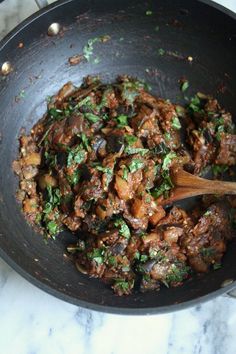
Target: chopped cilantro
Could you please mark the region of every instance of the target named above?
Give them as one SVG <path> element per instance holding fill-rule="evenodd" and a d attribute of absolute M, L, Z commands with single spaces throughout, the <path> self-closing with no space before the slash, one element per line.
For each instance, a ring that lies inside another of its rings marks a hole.
<path fill-rule="evenodd" d="M 45 205 L 46 209 L 43 210 L 44 213 L 48 213 L 53 210 L 56 206 L 60 205 L 61 199 L 61 193 L 59 189 L 57 188 L 52 188 L 51 186 L 47 186 L 47 201 Z"/>
<path fill-rule="evenodd" d="M 55 221 L 50 221 L 46 223 L 46 227 L 48 232 L 51 236 L 56 235 L 58 232 L 59 234 L 60 229 L 58 225 Z"/>
<path fill-rule="evenodd" d="M 165 155 L 169 153 L 170 151 L 170 150 L 164 142 L 162 142 L 156 146 L 152 149 L 152 152 L 155 154 L 161 155 Z"/>
<path fill-rule="evenodd" d="M 162 167 L 162 168 L 164 171 L 169 169 L 171 163 L 173 159 L 177 156 L 176 153 L 173 152 L 169 152 L 165 157 L 163 160 Z"/>
<path fill-rule="evenodd" d="M 138 148 L 126 147 L 124 151 L 127 155 L 137 154 L 137 153 L 141 155 L 142 156 L 143 156 L 150 151 L 148 150 L 150 149 Z"/>
<path fill-rule="evenodd" d="M 134 259 L 135 259 L 139 260 L 140 258 L 140 252 L 138 251 L 136 251 L 134 255 Z"/>
<path fill-rule="evenodd" d="M 222 266 L 220 263 L 214 263 L 213 265 L 213 269 L 216 270 L 220 269 Z"/>
<path fill-rule="evenodd" d="M 183 264 L 180 264 L 176 263 L 178 264 L 173 264 L 171 267 L 170 273 L 168 275 L 167 273 L 166 279 L 165 279 L 167 283 L 173 283 L 182 282 L 187 276 L 191 268 Z"/>
<path fill-rule="evenodd" d="M 125 139 L 128 145 L 133 145 L 136 141 L 137 143 L 138 138 L 132 135 L 125 135 Z"/>
<path fill-rule="evenodd" d="M 134 281 L 131 281 L 131 282 L 120 279 L 116 279 L 118 280 L 115 280 L 113 287 L 114 290 L 117 290 L 123 293 L 125 293 L 129 292 L 129 290 L 133 287 L 134 283 Z"/>
<path fill-rule="evenodd" d="M 104 261 L 104 249 L 98 248 L 94 248 L 92 251 L 87 253 L 87 257 L 89 260 L 93 260 L 99 265 L 103 263 Z"/>
<path fill-rule="evenodd" d="M 98 170 L 106 174 L 106 186 L 108 186 L 111 181 L 113 177 L 113 169 L 109 167 L 98 166 L 96 167 L 97 169 Z"/>
<path fill-rule="evenodd" d="M 86 45 L 84 46 L 83 51 L 84 56 L 88 62 L 89 60 L 90 62 L 91 56 L 92 58 L 94 48 L 93 45 L 100 40 L 98 39 L 100 38 L 96 37 L 92 39 L 89 39 Z"/>
<path fill-rule="evenodd" d="M 225 129 L 223 125 L 221 125 L 217 127 L 216 135 L 216 139 L 219 141 L 221 141 L 221 136 L 223 132 L 224 134 L 225 130 Z"/>
<path fill-rule="evenodd" d="M 84 115 L 87 120 L 89 120 L 89 122 L 94 123 L 98 122 L 100 119 L 100 117 L 92 113 L 85 113 Z"/>
<path fill-rule="evenodd" d="M 162 48 L 161 48 L 158 50 L 158 54 L 161 56 L 163 56 L 165 54 L 165 50 Z"/>
<path fill-rule="evenodd" d="M 203 257 L 210 257 L 214 256 L 215 252 L 215 249 L 211 247 L 206 248 L 204 247 L 202 248 L 201 248 L 200 252 Z"/>
<path fill-rule="evenodd" d="M 147 16 L 150 16 L 154 13 L 150 10 L 147 10 L 146 13 Z"/>
<path fill-rule="evenodd" d="M 48 151 L 45 151 L 44 155 L 45 161 L 46 164 L 51 167 L 55 167 L 57 163 L 57 155 L 50 154 Z"/>
<path fill-rule="evenodd" d="M 151 194 L 155 199 L 159 197 L 160 197 L 163 193 L 165 197 L 166 192 L 168 192 L 174 186 L 173 184 L 168 170 L 166 170 L 162 172 L 162 175 L 163 181 L 160 186 L 156 187 L 155 188 L 151 190 Z"/>
<path fill-rule="evenodd" d="M 118 127 L 123 127 L 128 125 L 128 117 L 125 115 L 121 115 L 116 118 L 116 119 L 118 123 Z"/>
<path fill-rule="evenodd" d="M 92 105 L 91 98 L 92 97 L 88 96 L 86 97 L 79 102 L 76 106 L 76 108 L 79 108 L 83 106 L 89 106 L 87 107 L 92 108 Z"/>
<path fill-rule="evenodd" d="M 48 115 L 49 115 L 51 119 L 56 120 L 60 120 L 64 118 L 63 111 L 59 109 L 53 108 L 52 108 L 48 110 Z"/>
<path fill-rule="evenodd" d="M 178 117 L 175 116 L 172 121 L 172 126 L 171 124 L 172 128 L 173 128 L 177 130 L 181 129 L 181 124 Z"/>
<path fill-rule="evenodd" d="M 81 133 L 81 139 L 84 147 L 88 152 L 90 147 L 89 145 L 89 141 L 85 133 Z"/>
<path fill-rule="evenodd" d="M 131 235 L 130 230 L 128 226 L 125 221 L 121 218 L 119 218 L 115 221 L 114 225 L 115 227 L 119 227 L 119 234 L 124 237 L 128 239 L 129 239 Z"/>
<path fill-rule="evenodd" d="M 117 262 L 116 257 L 112 256 L 109 256 L 108 259 L 108 264 L 112 266 L 116 266 L 117 264 Z"/>
<path fill-rule="evenodd" d="M 96 57 L 93 62 L 95 64 L 99 64 L 101 60 L 100 59 L 99 57 Z"/>
<path fill-rule="evenodd" d="M 155 188 L 151 191 L 151 196 L 152 194 L 153 198 L 157 199 L 159 197 L 163 194 L 164 194 L 164 192 L 168 191 L 173 187 L 166 181 L 164 181 L 160 186 Z"/>
<path fill-rule="evenodd" d="M 169 132 L 165 132 L 164 135 L 165 139 L 168 141 L 172 140 L 171 139 L 171 134 Z"/>
<path fill-rule="evenodd" d="M 213 213 L 209 210 L 208 210 L 202 215 L 204 216 L 208 216 L 212 214 Z"/>
<path fill-rule="evenodd" d="M 184 108 L 180 106 L 176 106 L 176 108 L 175 109 L 178 116 L 179 117 L 183 117 L 185 113 Z"/>
<path fill-rule="evenodd" d="M 189 88 L 189 83 L 186 79 L 185 81 L 181 83 L 181 91 L 184 92 Z"/>
<path fill-rule="evenodd" d="M 122 83 L 122 97 L 128 104 L 133 105 L 134 102 L 139 93 L 138 91 L 145 86 L 144 84 L 138 81 L 134 81 L 136 82 L 126 82 Z"/>
<path fill-rule="evenodd" d="M 138 159 L 133 159 L 129 165 L 128 167 L 131 173 L 135 172 L 140 169 L 144 166 L 144 162 L 142 160 Z"/>
<path fill-rule="evenodd" d="M 196 94 L 195 96 L 191 98 L 190 103 L 188 107 L 190 110 L 191 111 L 196 112 L 200 112 L 201 110 L 201 102 L 198 96 Z"/>
<path fill-rule="evenodd" d="M 122 178 L 127 181 L 128 179 L 128 175 L 129 171 L 127 167 L 125 165 L 123 168 L 123 173 Z"/>
<path fill-rule="evenodd" d="M 72 175 L 67 175 L 66 177 L 68 181 L 70 184 L 70 185 L 74 186 L 74 185 L 78 184 L 81 174 L 80 170 L 76 169 L 73 173 Z"/>
<path fill-rule="evenodd" d="M 221 175 L 222 174 L 226 172 L 227 172 L 227 171 L 229 167 L 226 165 L 212 165 L 211 168 L 214 175 L 215 176 Z"/>
<path fill-rule="evenodd" d="M 149 257 L 145 254 L 142 254 L 140 257 L 140 262 L 142 262 L 143 263 L 147 261 Z"/>
<path fill-rule="evenodd" d="M 67 167 L 69 167 L 74 164 L 78 164 L 82 163 L 85 158 L 85 150 L 84 150 L 82 145 L 81 144 L 76 147 L 71 149 L 70 149 L 69 153 L 67 157 Z"/>

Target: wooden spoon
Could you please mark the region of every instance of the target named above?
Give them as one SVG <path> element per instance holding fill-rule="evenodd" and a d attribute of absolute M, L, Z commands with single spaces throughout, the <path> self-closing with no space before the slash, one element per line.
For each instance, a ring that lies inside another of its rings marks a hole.
<path fill-rule="evenodd" d="M 215 194 L 226 195 L 224 194 L 236 195 L 236 182 L 227 182 L 216 180 L 210 180 L 198 177 L 181 169 L 173 169 L 171 172 L 171 177 L 174 187 L 170 192 L 170 196 L 166 199 L 162 196 L 158 198 L 158 204 L 163 205 L 169 204 L 173 202 L 195 196 L 203 195 L 208 194 Z"/>

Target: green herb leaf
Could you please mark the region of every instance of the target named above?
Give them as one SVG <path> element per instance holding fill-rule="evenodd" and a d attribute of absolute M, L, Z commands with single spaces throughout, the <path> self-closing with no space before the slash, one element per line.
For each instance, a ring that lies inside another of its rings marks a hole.
<path fill-rule="evenodd" d="M 136 141 L 137 143 L 138 138 L 132 135 L 125 135 L 125 139 L 128 145 L 133 145 Z"/>
<path fill-rule="evenodd" d="M 151 195 L 156 199 L 162 195 L 167 191 L 171 190 L 172 186 L 166 181 L 164 181 L 160 186 L 155 188 L 151 191 Z"/>
<path fill-rule="evenodd" d="M 149 257 L 145 254 L 142 254 L 140 257 L 140 262 L 142 262 L 143 263 L 147 261 Z"/>
<path fill-rule="evenodd" d="M 123 168 L 123 174 L 122 178 L 127 181 L 128 181 L 128 175 L 129 171 L 127 167 L 125 165 Z"/>
<path fill-rule="evenodd" d="M 84 150 L 82 145 L 81 144 L 76 147 L 71 149 L 70 149 L 69 153 L 67 157 L 67 167 L 71 167 L 69 166 L 76 164 L 81 164 L 84 160 L 86 155 L 85 150 Z"/>
<path fill-rule="evenodd" d="M 108 258 L 108 264 L 112 266 L 116 266 L 117 265 L 117 261 L 116 258 L 117 257 L 111 256 L 109 257 Z"/>
<path fill-rule="evenodd" d="M 124 237 L 128 239 L 129 239 L 131 235 L 130 230 L 128 226 L 125 221 L 121 218 L 120 218 L 116 220 L 114 224 L 115 227 L 119 227 L 119 234 Z"/>
<path fill-rule="evenodd" d="M 104 249 L 98 248 L 94 248 L 92 251 L 87 253 L 87 257 L 89 260 L 93 260 L 99 265 L 103 263 L 104 261 Z"/>
<path fill-rule="evenodd" d="M 197 95 L 195 95 L 195 96 L 191 98 L 190 103 L 188 107 L 190 110 L 191 111 L 196 112 L 200 112 L 201 110 L 201 101 Z"/>
<path fill-rule="evenodd" d="M 85 133 L 81 133 L 81 139 L 84 147 L 88 152 L 90 148 L 89 144 L 89 141 Z"/>
<path fill-rule="evenodd" d="M 213 265 L 213 269 L 216 270 L 220 269 L 222 266 L 220 263 L 214 263 Z"/>
<path fill-rule="evenodd" d="M 150 16 L 154 13 L 150 10 L 147 10 L 146 13 L 147 16 Z"/>
<path fill-rule="evenodd" d="M 221 126 L 218 126 L 216 134 L 216 139 L 219 141 L 221 141 L 221 137 L 222 133 L 226 132 L 225 131 L 225 129 L 223 125 L 219 125 Z"/>
<path fill-rule="evenodd" d="M 211 168 L 214 175 L 214 176 L 218 177 L 216 176 L 221 175 L 224 173 L 228 171 L 229 167 L 230 166 L 224 165 L 212 165 Z"/>
<path fill-rule="evenodd" d="M 184 92 L 189 88 L 189 83 L 187 80 L 185 81 L 181 84 L 181 91 Z"/>
<path fill-rule="evenodd" d="M 86 45 L 84 46 L 83 50 L 83 54 L 87 61 L 90 61 L 91 57 L 92 57 L 94 48 L 93 45 L 100 40 L 98 39 L 100 38 L 96 37 L 92 39 L 89 39 Z"/>
<path fill-rule="evenodd" d="M 170 151 L 170 150 L 164 142 L 161 142 L 161 143 L 154 147 L 152 150 L 153 153 L 159 155 L 163 156 L 164 155 L 168 154 Z"/>
<path fill-rule="evenodd" d="M 44 156 L 46 165 L 50 166 L 51 167 L 55 167 L 57 163 L 57 155 L 50 154 L 48 151 L 45 151 Z"/>
<path fill-rule="evenodd" d="M 169 132 L 165 132 L 164 136 L 166 140 L 166 141 L 170 141 L 171 139 L 171 134 Z"/>
<path fill-rule="evenodd" d="M 208 257 L 206 258 L 214 256 L 216 251 L 215 250 L 214 248 L 210 247 L 206 248 L 204 247 L 200 249 L 200 252 L 203 257 Z"/>
<path fill-rule="evenodd" d="M 51 236 L 55 235 L 60 232 L 60 229 L 58 225 L 55 221 L 49 221 L 48 223 L 47 221 L 46 227 L 48 232 Z"/>
<path fill-rule="evenodd" d="M 140 82 L 141 81 L 130 81 L 126 82 L 123 82 L 121 86 L 122 87 L 121 92 L 122 90 L 122 99 L 125 100 L 128 104 L 133 105 L 134 102 L 136 98 L 139 94 L 139 90 L 145 88 L 146 88 L 146 86 L 145 84 Z"/>
<path fill-rule="evenodd" d="M 131 173 L 135 172 L 140 169 L 144 166 L 144 162 L 142 160 L 138 159 L 133 159 L 129 165 L 128 167 Z"/>
<path fill-rule="evenodd" d="M 161 56 L 163 56 L 165 54 L 165 50 L 162 48 L 161 48 L 158 50 L 158 54 Z"/>
<path fill-rule="evenodd" d="M 99 165 L 95 167 L 98 168 L 96 169 L 106 174 L 106 186 L 108 186 L 111 181 L 113 177 L 113 169 L 109 167 L 104 167 Z"/>
<path fill-rule="evenodd" d="M 91 101 L 91 97 L 89 96 L 87 96 L 79 102 L 78 103 L 75 107 L 75 108 L 79 108 L 83 106 L 85 106 L 89 108 L 93 108 L 92 102 Z"/>
<path fill-rule="evenodd" d="M 171 124 L 172 128 L 173 128 L 177 130 L 181 129 L 181 124 L 178 117 L 174 117 L 172 121 L 172 126 Z"/>
<path fill-rule="evenodd" d="M 202 215 L 204 216 L 208 216 L 212 214 L 213 213 L 209 210 L 208 210 Z"/>
<path fill-rule="evenodd" d="M 169 152 L 165 157 L 162 164 L 162 168 L 164 171 L 169 169 L 170 166 L 173 159 L 177 157 L 176 153 L 172 152 Z"/>
<path fill-rule="evenodd" d="M 148 150 L 150 149 L 138 148 L 133 148 L 128 146 L 127 148 L 126 146 L 124 152 L 128 155 L 137 154 L 141 154 L 139 155 L 143 156 L 150 151 Z"/>
<path fill-rule="evenodd" d="M 91 123 L 95 123 L 99 121 L 100 119 L 100 117 L 92 113 L 85 113 L 84 115 L 86 119 L 90 121 Z"/>
<path fill-rule="evenodd" d="M 53 108 L 52 108 L 48 110 L 48 115 L 49 115 L 51 119 L 56 120 L 60 120 L 64 118 L 63 111 L 59 109 Z"/>
<path fill-rule="evenodd" d="M 188 276 L 190 269 L 190 267 L 180 263 L 176 263 L 171 266 L 171 270 L 169 274 L 167 274 L 166 279 L 165 279 L 167 283 L 176 283 L 181 282 Z"/>
<path fill-rule="evenodd" d="M 140 258 L 140 252 L 138 251 L 136 251 L 134 255 L 134 259 L 139 260 Z"/>
<path fill-rule="evenodd" d="M 128 117 L 125 115 L 121 115 L 116 118 L 116 119 L 118 123 L 118 127 L 123 127 L 128 125 Z"/>
<path fill-rule="evenodd" d="M 134 281 L 127 281 L 119 279 L 117 280 L 115 280 L 113 287 L 114 290 L 120 290 L 118 291 L 125 294 L 128 293 L 131 288 L 133 287 L 134 283 Z"/>
<path fill-rule="evenodd" d="M 78 184 L 79 181 L 81 176 L 81 171 L 77 169 L 72 173 L 74 174 L 70 175 L 67 175 L 66 177 L 68 181 L 71 184 L 69 185 L 76 186 L 74 185 Z"/>

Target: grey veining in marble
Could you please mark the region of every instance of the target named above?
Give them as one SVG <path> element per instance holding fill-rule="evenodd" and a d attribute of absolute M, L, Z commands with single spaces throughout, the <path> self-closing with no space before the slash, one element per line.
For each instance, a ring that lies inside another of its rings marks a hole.
<path fill-rule="evenodd" d="M 7 265 L 4 261 L 0 260 L 0 353 L 5 354 L 124 354 L 128 353 L 147 354 L 236 354 L 235 334 L 236 330 L 236 300 L 223 296 L 209 302 L 193 308 L 172 314 L 145 317 L 121 316 L 103 314 L 81 308 L 68 304 L 49 295 L 38 289 L 26 281 Z M 32 0 L 5 0 L 0 6 L 0 39 L 17 24 L 38 9 Z M 236 11 L 236 0 L 217 1 Z"/>

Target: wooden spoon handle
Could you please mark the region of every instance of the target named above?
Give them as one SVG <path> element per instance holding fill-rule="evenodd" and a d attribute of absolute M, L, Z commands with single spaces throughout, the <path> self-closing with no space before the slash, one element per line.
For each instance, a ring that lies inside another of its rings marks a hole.
<path fill-rule="evenodd" d="M 234 182 L 227 182 L 215 180 L 209 180 L 201 178 L 197 176 L 195 176 L 183 170 L 176 170 L 178 171 L 173 171 L 172 176 L 172 180 L 175 186 L 178 187 L 189 187 L 189 190 L 200 190 L 198 189 L 204 190 L 200 193 L 194 195 L 207 194 L 236 194 L 236 183 Z"/>

